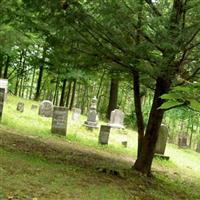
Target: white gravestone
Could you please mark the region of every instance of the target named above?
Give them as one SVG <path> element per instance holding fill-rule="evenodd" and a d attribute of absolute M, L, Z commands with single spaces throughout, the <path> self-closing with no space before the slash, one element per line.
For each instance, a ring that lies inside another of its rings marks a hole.
<path fill-rule="evenodd" d="M 112 111 L 111 114 L 110 121 L 108 125 L 112 128 L 124 128 L 124 123 L 123 125 L 124 118 L 124 114 L 121 110 L 117 109 L 116 109 Z"/>
<path fill-rule="evenodd" d="M 52 102 L 48 100 L 44 100 L 40 105 L 39 110 L 39 115 L 46 117 L 52 117 L 53 113 L 53 103 Z"/>
<path fill-rule="evenodd" d="M 167 126 L 163 124 L 161 124 L 161 126 L 159 130 L 158 138 L 156 143 L 155 152 L 155 153 L 164 155 L 167 142 L 167 140 L 169 132 Z"/>
<path fill-rule="evenodd" d="M 8 85 L 8 79 L 0 79 L 0 88 L 4 88 L 5 90 L 5 99 L 7 97 Z"/>
<path fill-rule="evenodd" d="M 86 126 L 89 128 L 98 128 L 98 122 L 97 124 L 98 118 L 96 109 L 97 101 L 96 97 L 95 96 L 92 100 L 92 101 L 88 114 L 87 121 L 85 121 L 84 125 L 85 123 L 85 127 Z"/>
<path fill-rule="evenodd" d="M 73 108 L 72 111 L 72 120 L 74 121 L 78 121 L 80 117 L 81 111 L 81 109 L 77 108 Z"/>

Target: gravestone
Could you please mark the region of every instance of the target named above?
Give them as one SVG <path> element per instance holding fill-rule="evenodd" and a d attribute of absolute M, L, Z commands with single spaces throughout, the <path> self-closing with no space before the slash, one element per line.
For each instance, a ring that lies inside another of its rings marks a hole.
<path fill-rule="evenodd" d="M 108 144 L 109 137 L 110 131 L 110 126 L 101 125 L 99 136 L 99 144 L 106 145 Z"/>
<path fill-rule="evenodd" d="M 57 134 L 61 135 L 66 136 L 67 126 L 68 109 L 66 107 L 62 107 L 54 106 L 53 112 L 52 123 L 51 132 Z"/>
<path fill-rule="evenodd" d="M 77 108 L 73 108 L 72 111 L 72 120 L 74 121 L 78 121 L 80 117 L 81 111 L 81 109 Z"/>
<path fill-rule="evenodd" d="M 92 100 L 92 101 L 88 114 L 87 121 L 85 121 L 84 125 L 85 123 L 85 127 L 86 126 L 89 128 L 98 128 L 97 117 L 98 119 L 96 108 L 97 104 L 97 100 L 95 96 Z"/>
<path fill-rule="evenodd" d="M 17 111 L 22 112 L 24 111 L 24 103 L 20 102 L 17 104 Z"/>
<path fill-rule="evenodd" d="M 31 110 L 35 110 L 39 107 L 37 105 L 31 105 Z"/>
<path fill-rule="evenodd" d="M 1 122 L 3 111 L 4 102 L 5 96 L 5 88 L 0 88 L 0 120 Z"/>
<path fill-rule="evenodd" d="M 196 149 L 196 152 L 200 153 L 200 141 L 198 141 Z"/>
<path fill-rule="evenodd" d="M 164 155 L 167 142 L 167 140 L 169 132 L 167 126 L 163 124 L 161 124 L 161 126 L 159 130 L 157 142 L 156 141 L 155 153 Z"/>
<path fill-rule="evenodd" d="M 179 135 L 178 140 L 178 145 L 180 148 L 184 148 L 188 147 L 187 142 L 187 135 L 185 134 L 181 135 Z"/>
<path fill-rule="evenodd" d="M 0 88 L 1 88 L 5 89 L 4 100 L 6 99 L 7 95 L 8 81 L 8 79 L 0 79 Z"/>
<path fill-rule="evenodd" d="M 52 117 L 53 113 L 53 103 L 52 102 L 48 100 L 44 100 L 40 105 L 39 110 L 39 115 L 46 117 Z"/>
<path fill-rule="evenodd" d="M 112 111 L 111 114 L 110 121 L 108 125 L 112 128 L 124 128 L 123 122 L 124 120 L 124 114 L 121 110 L 117 109 L 116 109 Z"/>

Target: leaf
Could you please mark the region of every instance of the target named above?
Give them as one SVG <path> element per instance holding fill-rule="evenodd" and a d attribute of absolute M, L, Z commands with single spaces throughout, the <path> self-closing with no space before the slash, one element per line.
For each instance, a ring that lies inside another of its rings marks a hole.
<path fill-rule="evenodd" d="M 168 109 L 173 107 L 178 106 L 184 103 L 180 102 L 174 100 L 172 101 L 168 101 L 162 104 L 159 108 L 160 109 Z"/>
<path fill-rule="evenodd" d="M 169 94 L 165 94 L 160 97 L 163 99 L 170 100 L 171 99 L 175 99 L 179 98 L 180 95 L 173 93 L 167 93 Z"/>
<path fill-rule="evenodd" d="M 191 108 L 192 108 L 200 112 L 200 102 L 196 101 L 198 100 L 193 99 L 191 101 L 190 99 L 190 104 Z"/>

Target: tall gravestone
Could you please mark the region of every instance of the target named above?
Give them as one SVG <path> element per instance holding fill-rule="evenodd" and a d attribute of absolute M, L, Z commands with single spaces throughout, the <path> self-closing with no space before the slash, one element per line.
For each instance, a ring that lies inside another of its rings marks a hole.
<path fill-rule="evenodd" d="M 161 126 L 159 130 L 158 138 L 156 143 L 155 152 L 155 153 L 164 155 L 167 142 L 167 140 L 169 132 L 167 126 L 163 124 L 161 124 Z"/>
<path fill-rule="evenodd" d="M 0 88 L 1 88 L 5 89 L 4 100 L 5 100 L 7 96 L 8 84 L 8 79 L 0 79 Z"/>
<path fill-rule="evenodd" d="M 4 102 L 5 96 L 5 88 L 0 88 L 0 120 L 1 122 L 3 111 Z"/>
<path fill-rule="evenodd" d="M 17 111 L 22 112 L 24 111 L 24 103 L 20 102 L 17 104 Z"/>
<path fill-rule="evenodd" d="M 97 100 L 95 96 L 92 100 L 92 101 L 88 114 L 87 121 L 85 121 L 84 125 L 85 123 L 85 127 L 86 126 L 89 128 L 98 128 L 97 118 L 98 119 L 96 108 L 97 104 Z"/>
<path fill-rule="evenodd" d="M 78 121 L 80 117 L 81 111 L 81 109 L 77 108 L 73 108 L 72 111 L 72 120 L 74 121 Z"/>
<path fill-rule="evenodd" d="M 110 131 L 110 126 L 101 125 L 99 136 L 99 144 L 106 145 L 108 144 L 109 137 Z"/>
<path fill-rule="evenodd" d="M 52 123 L 51 132 L 55 134 L 66 136 L 67 129 L 67 125 L 68 109 L 66 107 L 62 107 L 54 106 L 53 112 Z"/>
<path fill-rule="evenodd" d="M 117 109 L 116 109 L 112 111 L 111 114 L 110 121 L 108 125 L 112 128 L 124 128 L 124 123 L 123 125 L 124 118 L 124 114 L 121 110 Z"/>
<path fill-rule="evenodd" d="M 39 115 L 46 117 L 52 117 L 53 113 L 53 103 L 52 102 L 48 100 L 45 100 L 41 102 L 39 109 Z"/>
<path fill-rule="evenodd" d="M 200 153 L 200 139 L 197 144 L 196 151 L 196 152 Z"/>

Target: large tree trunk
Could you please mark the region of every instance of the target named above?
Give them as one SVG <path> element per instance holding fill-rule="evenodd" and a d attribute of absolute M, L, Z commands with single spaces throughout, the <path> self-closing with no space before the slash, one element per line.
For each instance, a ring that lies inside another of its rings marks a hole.
<path fill-rule="evenodd" d="M 69 104 L 71 92 L 72 81 L 70 81 L 68 85 L 68 89 L 66 101 L 66 106 L 68 109 L 69 105 Z"/>
<path fill-rule="evenodd" d="M 4 71 L 4 77 L 3 75 L 4 79 L 7 79 L 8 74 L 8 70 L 10 62 L 10 56 L 7 56 L 7 58 Z"/>
<path fill-rule="evenodd" d="M 109 121 L 110 118 L 110 115 L 113 110 L 117 108 L 118 93 L 119 81 L 119 80 L 112 78 L 111 81 L 110 89 L 109 104 L 107 109 L 107 113 L 106 117 Z"/>
<path fill-rule="evenodd" d="M 36 67 L 34 67 L 33 72 L 33 74 L 31 82 L 30 90 L 29 99 L 33 98 L 32 97 L 33 89 L 34 85 L 35 75 Z"/>
<path fill-rule="evenodd" d="M 62 90 L 60 100 L 60 106 L 64 106 L 65 100 L 65 91 L 67 79 L 64 79 L 63 82 Z"/>
<path fill-rule="evenodd" d="M 157 78 L 156 85 L 153 102 L 148 122 L 144 138 L 143 139 L 141 150 L 140 154 L 135 163 L 134 168 L 139 171 L 148 174 L 150 174 L 151 166 L 153 160 L 154 152 L 155 147 L 158 136 L 159 129 L 163 118 L 164 112 L 164 110 L 159 108 L 164 102 L 164 100 L 160 98 L 161 96 L 162 95 L 166 93 L 169 89 L 171 84 L 170 81 L 166 80 L 162 78 Z"/>
<path fill-rule="evenodd" d="M 134 101 L 136 117 L 138 133 L 138 142 L 137 157 L 139 157 L 141 152 L 142 146 L 144 135 L 144 121 L 142 111 L 141 103 L 140 88 L 139 72 L 137 71 L 133 71 L 132 73 L 133 77 L 133 81 L 134 95 Z"/>
<path fill-rule="evenodd" d="M 76 85 L 77 81 L 75 79 L 73 82 L 73 86 L 71 100 L 69 109 L 72 110 L 74 104 L 76 89 Z"/>

